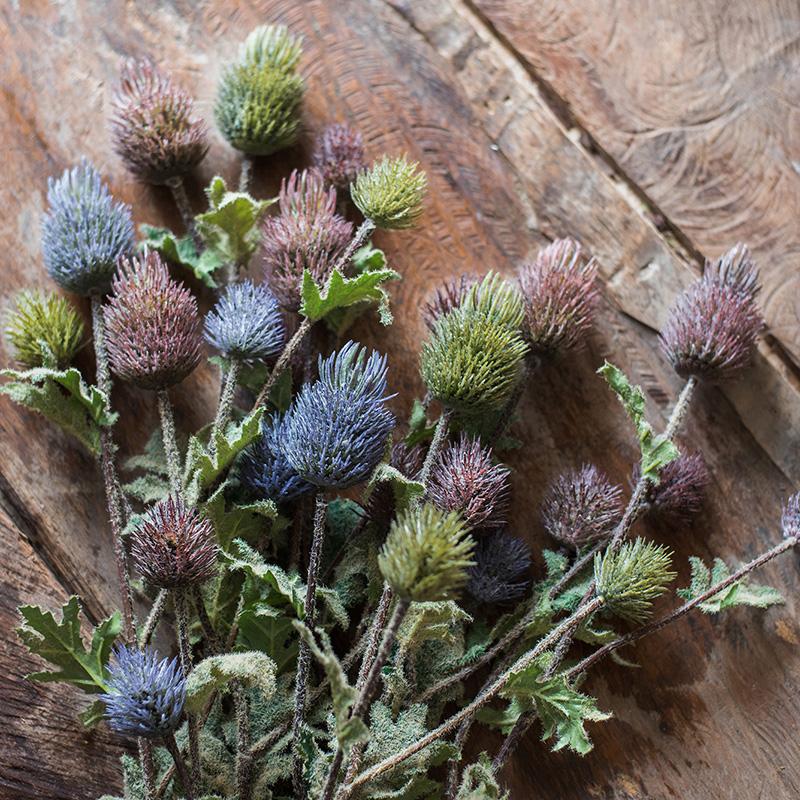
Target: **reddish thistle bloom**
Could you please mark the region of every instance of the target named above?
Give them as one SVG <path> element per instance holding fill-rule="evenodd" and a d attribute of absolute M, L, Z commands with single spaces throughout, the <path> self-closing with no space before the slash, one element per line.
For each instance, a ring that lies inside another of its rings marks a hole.
<path fill-rule="evenodd" d="M 462 305 L 469 291 L 478 281 L 475 276 L 464 274 L 443 284 L 436 289 L 422 310 L 423 320 L 431 332 L 440 318 Z"/>
<path fill-rule="evenodd" d="M 699 453 L 683 454 L 665 466 L 660 473 L 660 480 L 658 484 L 649 483 L 645 499 L 648 511 L 683 524 L 688 524 L 693 516 L 699 512 L 705 499 L 706 490 L 710 482 L 710 477 L 703 457 Z M 633 476 L 634 482 L 638 482 L 638 467 Z"/>
<path fill-rule="evenodd" d="M 111 124 L 115 150 L 132 173 L 144 181 L 155 184 L 163 184 L 176 177 L 184 175 L 202 161 L 208 149 L 205 122 L 194 117 L 192 99 L 187 92 L 176 86 L 148 60 L 129 60 L 123 68 L 119 90 L 114 101 L 114 115 Z"/>
<path fill-rule="evenodd" d="M 765 324 L 755 301 L 759 290 L 757 272 L 747 251 L 742 245 L 738 245 L 716 262 L 707 264 L 704 276 L 678 297 L 661 334 L 662 349 L 678 374 L 686 378 L 692 376 L 714 382 L 722 381 L 733 377 L 750 363 L 758 336 Z"/>
<path fill-rule="evenodd" d="M 325 128 L 317 140 L 313 158 L 314 164 L 321 174 L 326 183 L 332 185 L 339 190 L 346 189 L 349 185 L 366 166 L 364 151 L 363 138 L 360 132 L 341 124 L 333 124 Z"/>
<path fill-rule="evenodd" d="M 200 321 L 196 300 L 188 289 L 170 278 L 167 268 L 155 251 L 146 251 L 140 256 L 120 261 L 119 273 L 112 283 L 112 293 L 104 310 L 108 351 L 112 369 L 121 378 L 144 388 L 157 390 L 178 383 L 194 370 L 201 358 L 201 344 Z"/>
<path fill-rule="evenodd" d="M 525 329 L 533 354 L 546 355 L 581 345 L 586 334 L 591 325 L 593 309 L 598 293 L 596 285 L 597 264 L 593 258 L 587 262 L 583 257 L 580 244 L 572 239 L 558 239 L 541 250 L 534 261 L 521 265 L 519 272 L 519 281 L 525 304 Z"/>
<path fill-rule="evenodd" d="M 210 521 L 200 517 L 196 509 L 187 507 L 181 499 L 170 496 L 153 507 L 132 534 L 131 553 L 136 569 L 150 585 L 160 588 L 170 589 L 200 584 L 212 577 L 216 570 L 217 547 L 214 541 L 214 530 Z"/>
<path fill-rule="evenodd" d="M 542 505 L 542 519 L 544 527 L 551 536 L 576 550 L 609 537 L 622 515 L 621 488 L 612 484 L 594 465 L 583 465 L 580 470 L 573 470 L 559 477 L 551 487 Z"/>
<path fill-rule="evenodd" d="M 796 493 L 789 498 L 783 510 L 782 517 L 782 533 L 785 538 L 800 538 L 800 493 Z"/>
<path fill-rule="evenodd" d="M 303 271 L 307 269 L 319 284 L 327 280 L 334 265 L 343 253 L 352 236 L 352 225 L 336 212 L 336 190 L 326 187 L 322 178 L 316 171 L 294 171 L 288 181 L 283 181 L 279 197 L 279 215 L 265 219 L 262 230 L 262 248 L 265 279 L 284 308 L 298 310 L 300 303 L 300 289 Z"/>
<path fill-rule="evenodd" d="M 505 466 L 492 463 L 492 449 L 482 447 L 478 439 L 471 439 L 462 433 L 459 442 L 444 448 L 431 471 L 427 489 L 427 496 L 430 502 L 444 512 L 455 511 L 461 515 L 469 528 L 498 527 L 504 523 L 508 505 L 509 471 Z"/>

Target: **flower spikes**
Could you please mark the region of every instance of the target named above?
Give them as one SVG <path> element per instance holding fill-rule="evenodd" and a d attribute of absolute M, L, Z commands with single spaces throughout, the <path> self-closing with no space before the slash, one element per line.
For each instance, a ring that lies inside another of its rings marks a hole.
<path fill-rule="evenodd" d="M 332 124 L 327 127 L 317 139 L 313 158 L 314 164 L 327 184 L 334 186 L 338 190 L 346 190 L 349 186 L 366 167 L 364 156 L 364 145 L 361 133 L 343 124 Z"/>
<path fill-rule="evenodd" d="M 373 222 L 380 229 L 407 229 L 413 227 L 423 212 L 423 203 L 427 186 L 427 178 L 424 172 L 420 170 L 417 162 L 409 162 L 406 156 L 394 158 L 386 156 L 358 175 L 350 188 L 352 200 L 365 217 Z"/>

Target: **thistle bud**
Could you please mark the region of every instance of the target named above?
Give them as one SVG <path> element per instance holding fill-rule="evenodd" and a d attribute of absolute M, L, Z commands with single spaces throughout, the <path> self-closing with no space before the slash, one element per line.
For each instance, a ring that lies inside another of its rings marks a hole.
<path fill-rule="evenodd" d="M 133 225 L 129 206 L 114 200 L 95 169 L 85 159 L 79 166 L 64 172 L 60 178 L 48 182 L 48 210 L 42 221 L 42 242 L 44 262 L 49 275 L 60 287 L 85 297 L 92 293 L 103 293 L 108 290 L 119 258 L 130 252 L 134 243 Z"/>
<path fill-rule="evenodd" d="M 384 578 L 397 597 L 407 601 L 420 602 L 445 600 L 455 595 L 466 584 L 473 561 L 471 557 L 475 542 L 468 534 L 463 522 L 456 513 L 444 513 L 428 503 L 420 507 L 407 510 L 394 521 L 378 558 L 379 567 Z"/>
<path fill-rule="evenodd" d="M 423 321 L 429 330 L 433 331 L 438 320 L 456 309 L 461 307 L 470 289 L 477 282 L 477 278 L 463 273 L 460 277 L 447 282 L 436 289 L 422 310 Z"/>
<path fill-rule="evenodd" d="M 467 592 L 475 599 L 486 604 L 504 603 L 518 599 L 524 594 L 530 582 L 527 576 L 531 565 L 531 552 L 529 546 L 521 540 L 505 532 L 497 532 L 480 538 L 475 551 L 476 563 L 470 570 Z"/>
<path fill-rule="evenodd" d="M 334 186 L 338 190 L 345 190 L 366 167 L 364 153 L 363 136 L 357 131 L 340 123 L 327 126 L 317 140 L 313 158 L 314 164 L 327 184 Z"/>
<path fill-rule="evenodd" d="M 469 288 L 460 307 L 466 312 L 474 312 L 493 323 L 506 326 L 511 329 L 517 331 L 520 327 L 524 318 L 524 310 L 523 299 L 517 287 L 497 273 L 490 271 L 480 282 L 473 285 Z"/>
<path fill-rule="evenodd" d="M 353 202 L 366 218 L 372 221 L 380 229 L 405 229 L 413 227 L 423 212 L 423 202 L 427 186 L 427 179 L 425 173 L 418 169 L 418 163 L 409 161 L 405 156 L 396 158 L 385 157 L 357 176 L 350 189 Z"/>
<path fill-rule="evenodd" d="M 121 261 L 120 273 L 114 281 L 112 293 L 104 310 L 108 350 L 112 370 L 121 378 L 144 388 L 156 390 L 166 388 L 181 381 L 196 368 L 201 358 L 200 323 L 196 300 L 188 289 L 170 278 L 167 268 L 155 251 L 145 251 L 142 255 Z"/>
<path fill-rule="evenodd" d="M 70 364 L 82 344 L 84 336 L 84 326 L 80 317 L 67 299 L 54 293 L 47 293 L 37 290 L 25 290 L 15 298 L 15 309 L 8 315 L 6 334 L 13 348 L 15 360 L 21 365 L 28 368 L 42 367 L 52 359 L 58 369 L 63 369 Z"/>
<path fill-rule="evenodd" d="M 171 496 L 153 506 L 132 534 L 131 554 L 135 567 L 148 584 L 159 588 L 170 589 L 202 584 L 216 573 L 217 546 L 214 541 L 214 530 L 210 520 L 200 517 L 196 509 L 187 507 L 180 498 Z"/>
<path fill-rule="evenodd" d="M 782 512 L 782 533 L 785 538 L 800 538 L 800 493 L 796 493 L 789 498 Z"/>
<path fill-rule="evenodd" d="M 703 503 L 710 478 L 704 459 L 698 452 L 693 454 L 683 454 L 668 464 L 659 472 L 659 484 L 649 482 L 644 501 L 649 512 L 682 524 L 688 524 L 692 517 L 699 513 Z M 638 481 L 639 474 L 638 465 L 633 476 L 634 482 Z"/>
<path fill-rule="evenodd" d="M 596 554 L 594 562 L 594 576 L 597 595 L 603 599 L 606 607 L 622 619 L 635 623 L 643 622 L 650 614 L 653 601 L 665 592 L 666 586 L 677 575 L 670 570 L 672 554 L 666 547 L 638 538 L 631 542 L 625 542 L 615 550 L 609 549 L 603 554 Z"/>
<path fill-rule="evenodd" d="M 148 60 L 129 60 L 123 68 L 120 85 L 114 104 L 114 115 L 111 122 L 115 150 L 130 171 L 143 181 L 154 184 L 164 184 L 189 172 L 202 161 L 208 150 L 205 123 L 194 116 L 193 101 L 188 93 L 175 85 Z"/>

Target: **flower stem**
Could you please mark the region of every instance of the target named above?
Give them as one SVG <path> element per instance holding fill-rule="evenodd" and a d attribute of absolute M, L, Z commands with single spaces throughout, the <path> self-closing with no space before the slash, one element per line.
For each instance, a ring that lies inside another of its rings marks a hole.
<path fill-rule="evenodd" d="M 178 589 L 173 592 L 173 597 L 176 621 L 178 645 L 180 661 L 184 677 L 188 677 L 192 668 L 192 662 L 189 631 L 186 590 Z M 187 712 L 187 723 L 192 783 L 193 787 L 198 786 L 201 777 L 198 733 L 195 715 Z"/>
<path fill-rule="evenodd" d="M 155 781 L 156 775 L 151 742 L 143 738 L 139 738 L 137 742 L 141 766 L 142 766 L 143 779 L 145 792 L 145 800 L 155 800 L 156 794 L 156 786 Z"/>
<path fill-rule="evenodd" d="M 255 409 L 266 404 L 269 399 L 270 392 L 272 388 L 289 362 L 294 353 L 305 337 L 313 324 L 308 318 L 304 317 L 299 326 L 279 356 L 269 377 L 259 393 L 253 407 Z"/>
<path fill-rule="evenodd" d="M 186 800 L 194 800 L 194 788 L 182 756 L 175 740 L 174 734 L 171 732 L 165 736 L 163 741 L 173 760 L 176 769 L 184 789 Z"/>
<path fill-rule="evenodd" d="M 162 388 L 157 394 L 158 406 L 161 423 L 163 443 L 166 457 L 169 477 L 172 490 L 176 495 L 180 494 L 181 488 L 181 476 L 180 457 L 177 442 L 173 411 L 167 390 Z"/>
<path fill-rule="evenodd" d="M 431 471 L 441 448 L 447 436 L 451 413 L 449 409 L 445 409 L 440 416 L 438 421 L 422 467 L 417 478 L 418 481 L 426 486 L 426 490 Z M 417 499 L 421 502 L 421 497 Z"/>
<path fill-rule="evenodd" d="M 238 800 L 250 800 L 252 793 L 251 781 L 253 757 L 251 753 L 251 738 L 249 700 L 243 687 L 237 683 L 233 690 L 237 729 L 236 780 Z"/>
<path fill-rule="evenodd" d="M 146 647 L 149 643 L 161 618 L 169 593 L 166 589 L 161 589 L 153 603 L 151 609 L 140 634 L 139 641 L 140 648 Z"/>
<path fill-rule="evenodd" d="M 572 579 L 582 571 L 585 567 L 593 562 L 595 555 L 603 550 L 606 546 L 606 539 L 599 542 L 586 553 L 576 559 L 567 571 L 551 588 L 548 593 L 548 598 L 553 599 L 569 584 Z"/>
<path fill-rule="evenodd" d="M 223 388 L 219 400 L 216 416 L 213 425 L 209 443 L 209 447 L 212 454 L 216 454 L 216 441 L 218 433 L 224 435 L 226 427 L 231 415 L 235 393 L 241 369 L 241 362 L 237 359 L 232 359 L 224 378 Z"/>
<path fill-rule="evenodd" d="M 241 169 L 238 188 L 239 192 L 244 193 L 249 191 L 250 185 L 252 179 L 254 164 L 253 157 L 250 155 L 245 153 L 242 158 L 241 165 Z"/>
<path fill-rule="evenodd" d="M 371 220 L 366 218 L 357 229 L 352 239 L 335 264 L 331 271 L 335 270 L 342 271 L 347 267 L 355 252 L 375 229 L 375 223 Z"/>
<path fill-rule="evenodd" d="M 177 176 L 169 180 L 168 185 L 171 190 L 174 201 L 178 209 L 185 227 L 192 239 L 194 243 L 197 253 L 200 254 L 204 248 L 203 242 L 196 227 L 194 216 L 186 191 L 184 182 L 182 176 Z"/>

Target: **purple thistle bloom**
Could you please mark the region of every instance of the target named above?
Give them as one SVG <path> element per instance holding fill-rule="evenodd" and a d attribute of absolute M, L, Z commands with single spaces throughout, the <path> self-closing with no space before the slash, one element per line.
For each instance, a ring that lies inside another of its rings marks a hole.
<path fill-rule="evenodd" d="M 621 488 L 612 484 L 595 466 L 586 464 L 577 471 L 571 471 L 560 476 L 551 487 L 542 504 L 542 521 L 547 532 L 556 539 L 576 549 L 609 537 L 622 516 Z"/>
<path fill-rule="evenodd" d="M 326 182 L 340 190 L 346 189 L 359 173 L 366 168 L 363 139 L 361 133 L 343 124 L 332 124 L 327 127 L 317 139 L 313 158 L 314 164 Z"/>
<path fill-rule="evenodd" d="M 460 277 L 453 279 L 438 287 L 425 305 L 422 312 L 423 320 L 428 329 L 432 331 L 439 319 L 462 305 L 466 298 L 469 291 L 479 280 L 474 276 L 463 273 Z"/>
<path fill-rule="evenodd" d="M 697 453 L 682 455 L 668 464 L 661 470 L 659 484 L 649 483 L 645 501 L 648 511 L 683 524 L 688 524 L 693 516 L 699 512 L 705 499 L 706 490 L 710 482 L 710 478 L 703 456 Z M 637 483 L 639 475 L 638 468 L 634 471 L 633 480 Z"/>
<path fill-rule="evenodd" d="M 222 296 L 205 318 L 204 333 L 206 340 L 226 357 L 246 361 L 265 360 L 281 351 L 285 336 L 285 328 L 277 299 L 266 286 L 253 284 L 249 279 L 229 285 Z"/>
<path fill-rule="evenodd" d="M 583 258 L 580 244 L 573 239 L 557 239 L 540 251 L 535 260 L 520 267 L 519 280 L 525 304 L 526 320 L 525 329 L 533 353 L 541 355 L 551 354 L 581 345 L 591 324 L 593 311 L 598 292 L 596 285 L 597 264 L 593 258 L 587 262 Z"/>
<path fill-rule="evenodd" d="M 108 349 L 112 369 L 122 379 L 148 389 L 162 389 L 179 382 L 194 370 L 201 358 L 200 323 L 196 300 L 188 289 L 170 278 L 167 268 L 156 251 L 146 251 L 141 256 L 122 260 L 119 274 L 113 282 L 113 291 L 104 310 Z"/>
<path fill-rule="evenodd" d="M 469 528 L 496 527 L 504 524 L 509 502 L 509 471 L 504 465 L 492 463 L 492 448 L 483 448 L 478 438 L 472 439 L 462 433 L 459 443 L 449 445 L 443 449 L 433 467 L 428 481 L 427 496 L 430 502 L 442 511 L 455 511 L 460 514 Z"/>
<path fill-rule="evenodd" d="M 300 303 L 300 289 L 304 270 L 308 270 L 318 283 L 324 283 L 350 241 L 352 234 L 352 224 L 336 213 L 336 190 L 325 186 L 323 179 L 316 171 L 294 171 L 288 181 L 283 181 L 279 197 L 279 215 L 265 218 L 262 229 L 262 250 L 265 279 L 285 309 L 298 310 Z"/>
<path fill-rule="evenodd" d="M 201 584 L 213 576 L 217 568 L 217 546 L 214 540 L 214 528 L 209 520 L 200 517 L 196 509 L 187 507 L 180 498 L 171 496 L 153 506 L 132 534 L 131 553 L 135 567 L 148 584 L 161 588 L 175 588 Z"/>
<path fill-rule="evenodd" d="M 800 493 L 796 493 L 789 498 L 782 512 L 782 533 L 785 538 L 800 538 Z"/>
<path fill-rule="evenodd" d="M 119 258 L 131 251 L 134 243 L 134 234 L 130 208 L 127 204 L 115 201 L 98 172 L 84 159 L 79 166 L 65 171 L 59 179 L 50 178 L 48 182 L 48 211 L 42 220 L 42 243 L 45 266 L 51 278 L 64 289 L 85 296 L 95 292 L 103 293 L 108 290 Z"/>
<path fill-rule="evenodd" d="M 313 489 L 312 485 L 302 478 L 287 460 L 282 448 L 287 436 L 287 428 L 288 418 L 284 415 L 275 415 L 272 419 L 262 421 L 262 435 L 259 440 L 245 450 L 241 458 L 239 468 L 239 477 L 245 488 L 260 499 L 269 499 L 278 503 L 287 502 Z"/>
<path fill-rule="evenodd" d="M 716 262 L 707 264 L 704 276 L 678 297 L 672 308 L 660 338 L 663 351 L 678 374 L 686 378 L 692 376 L 714 382 L 727 380 L 749 365 L 755 348 L 757 338 L 765 324 L 755 301 L 759 289 L 757 272 L 746 249 L 742 245 L 738 245 Z"/>
<path fill-rule="evenodd" d="M 505 532 L 497 532 L 480 538 L 474 553 L 475 565 L 471 568 L 467 590 L 476 600 L 487 604 L 502 603 L 518 599 L 524 594 L 530 582 L 527 576 L 531 563 L 531 552 L 529 546 L 523 541 Z"/>
<path fill-rule="evenodd" d="M 347 488 L 368 478 L 383 456 L 387 439 L 396 424 L 393 415 L 386 407 L 387 367 L 386 357 L 374 352 L 367 358 L 366 350 L 353 342 L 349 342 L 326 359 L 319 358 L 319 379 L 314 383 L 305 385 L 289 410 L 283 447 L 287 460 L 304 479 L 321 488 Z"/>
<path fill-rule="evenodd" d="M 148 648 L 142 651 L 122 646 L 115 648 L 113 659 L 108 668 L 108 692 L 100 696 L 106 706 L 105 715 L 112 729 L 128 737 L 158 738 L 170 734 L 178 727 L 186 698 L 186 681 L 182 673 L 177 659 L 159 659 L 158 653 Z"/>

